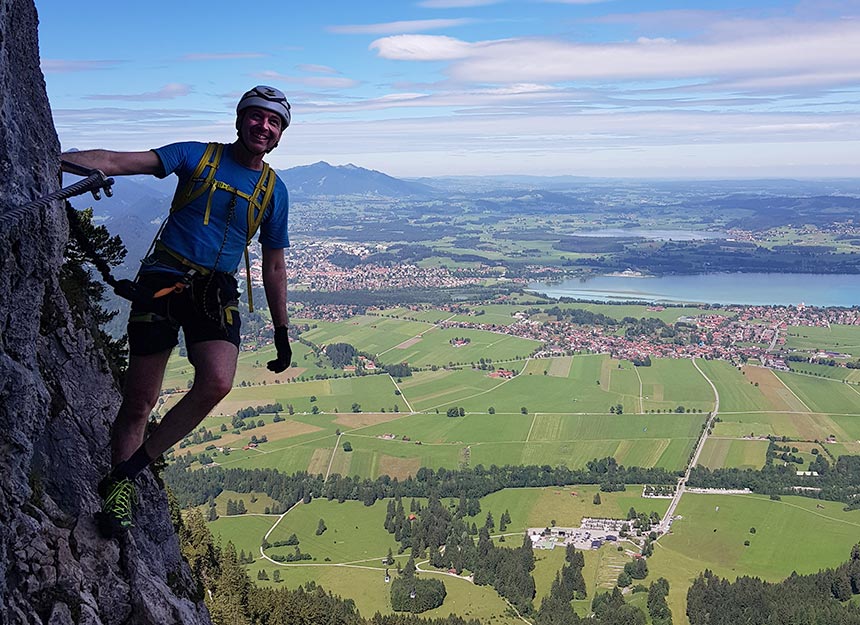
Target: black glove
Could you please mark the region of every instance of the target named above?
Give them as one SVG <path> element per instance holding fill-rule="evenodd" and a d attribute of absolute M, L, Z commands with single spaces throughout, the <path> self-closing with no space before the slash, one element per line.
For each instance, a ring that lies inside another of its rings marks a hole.
<path fill-rule="evenodd" d="M 267 368 L 276 373 L 282 372 L 291 365 L 292 355 L 292 350 L 289 343 L 288 332 L 287 326 L 280 326 L 275 328 L 274 333 L 274 341 L 277 352 L 277 359 L 267 362 Z"/>

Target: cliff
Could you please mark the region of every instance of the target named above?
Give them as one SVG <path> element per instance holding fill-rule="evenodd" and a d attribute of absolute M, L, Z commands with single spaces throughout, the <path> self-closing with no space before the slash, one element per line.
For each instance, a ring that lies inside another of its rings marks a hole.
<path fill-rule="evenodd" d="M 123 542 L 100 539 L 91 514 L 99 508 L 96 484 L 107 470 L 109 430 L 120 396 L 90 333 L 76 324 L 57 280 L 69 228 L 60 201 L 42 209 L 20 211 L 20 207 L 59 188 L 57 179 L 59 146 L 39 65 L 36 9 L 32 0 L 0 0 L 0 329 L 0 606 L 1 624 L 202 624 L 211 622 L 199 592 L 180 553 L 164 492 L 147 471 L 139 490 L 140 506 L 135 528 Z"/>

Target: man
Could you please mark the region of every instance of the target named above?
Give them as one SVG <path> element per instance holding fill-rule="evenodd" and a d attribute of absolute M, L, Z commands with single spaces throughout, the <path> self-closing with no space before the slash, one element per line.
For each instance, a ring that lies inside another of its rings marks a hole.
<path fill-rule="evenodd" d="M 132 504 L 135 499 L 134 479 L 155 459 L 193 430 L 232 389 L 240 343 L 237 281 L 233 275 L 257 225 L 260 230 L 263 284 L 273 324 L 277 358 L 267 364 L 270 371 L 281 372 L 291 365 L 292 353 L 287 335 L 286 280 L 284 249 L 290 245 L 287 232 L 288 196 L 286 187 L 262 159 L 276 146 L 291 120 L 290 107 L 282 91 L 259 85 L 244 94 L 236 107 L 237 139 L 229 145 L 182 142 L 143 152 L 119 152 L 96 150 L 63 153 L 63 159 L 108 175 L 150 174 L 161 178 L 176 172 L 179 180 L 171 211 L 155 240 L 151 253 L 143 261 L 136 280 L 141 292 L 151 295 L 132 303 L 128 326 L 130 356 L 122 402 L 111 434 L 112 470 L 98 486 L 104 504 L 98 517 L 100 531 L 107 537 L 120 535 L 133 525 Z M 178 342 L 178 329 L 183 329 L 188 355 L 195 371 L 192 387 L 144 440 L 146 424 L 159 395 L 169 355 Z"/>

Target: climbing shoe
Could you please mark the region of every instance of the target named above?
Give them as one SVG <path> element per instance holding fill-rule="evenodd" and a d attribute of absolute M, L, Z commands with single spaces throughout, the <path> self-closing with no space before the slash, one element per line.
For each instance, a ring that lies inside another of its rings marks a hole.
<path fill-rule="evenodd" d="M 98 491 L 102 501 L 101 511 L 97 515 L 98 526 L 102 537 L 111 538 L 123 535 L 133 526 L 132 507 L 136 500 L 136 494 L 134 482 L 126 478 L 118 479 L 108 475 L 99 484 Z"/>

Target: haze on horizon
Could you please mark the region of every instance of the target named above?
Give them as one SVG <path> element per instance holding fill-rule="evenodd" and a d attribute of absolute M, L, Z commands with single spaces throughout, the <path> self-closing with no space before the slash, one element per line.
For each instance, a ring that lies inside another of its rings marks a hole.
<path fill-rule="evenodd" d="M 703 0 L 433 0 L 247 5 L 216 1 L 208 3 L 110 3 L 94 0 L 81 12 L 58 0 L 38 0 L 42 67 L 62 148 L 144 150 L 177 140 L 232 141 L 235 100 L 253 84 L 271 84 L 286 91 L 293 107 L 293 124 L 269 159 L 276 168 L 287 168 L 323 160 L 336 165 L 351 163 L 401 177 L 508 174 L 679 178 L 858 177 L 860 155 L 860 3 L 856 0 L 727 0 L 718 8 Z"/>

